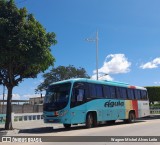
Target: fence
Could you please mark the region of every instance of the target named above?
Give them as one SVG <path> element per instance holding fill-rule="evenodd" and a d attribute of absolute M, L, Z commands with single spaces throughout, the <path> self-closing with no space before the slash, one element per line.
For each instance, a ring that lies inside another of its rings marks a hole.
<path fill-rule="evenodd" d="M 42 112 L 40 113 L 18 113 L 18 114 L 16 113 L 12 113 L 12 122 L 25 121 L 30 121 L 39 120 L 43 119 L 43 113 Z M 150 108 L 150 114 L 160 114 L 160 108 Z M 6 115 L 4 114 L 0 114 L 0 124 L 4 124 L 6 119 Z"/>
<path fill-rule="evenodd" d="M 43 112 L 43 105 L 41 104 L 34 105 L 30 104 L 12 104 L 12 112 L 17 113 L 36 113 Z M 0 104 L 0 112 L 1 114 L 5 114 L 6 112 L 7 106 L 5 105 Z"/>
<path fill-rule="evenodd" d="M 12 113 L 12 122 L 25 121 L 32 121 L 39 120 L 43 119 L 43 113 L 17 113 L 19 114 Z M 0 114 L 0 124 L 4 124 L 6 119 L 6 115 L 4 114 Z"/>
<path fill-rule="evenodd" d="M 12 113 L 12 120 L 13 122 L 20 121 L 28 121 L 39 120 L 43 119 L 43 113 L 22 113 L 16 114 Z"/>
<path fill-rule="evenodd" d="M 150 108 L 150 114 L 160 114 L 160 108 Z"/>

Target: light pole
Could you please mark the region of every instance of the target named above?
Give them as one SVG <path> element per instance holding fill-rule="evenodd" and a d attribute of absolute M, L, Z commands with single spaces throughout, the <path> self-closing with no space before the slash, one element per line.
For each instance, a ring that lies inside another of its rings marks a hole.
<path fill-rule="evenodd" d="M 104 77 L 110 74 L 105 74 L 101 76 L 100 75 L 99 79 Z"/>
<path fill-rule="evenodd" d="M 96 42 L 96 77 L 98 81 L 98 31 L 96 31 L 96 38 L 89 38 L 85 39 L 86 41 L 91 42 Z"/>

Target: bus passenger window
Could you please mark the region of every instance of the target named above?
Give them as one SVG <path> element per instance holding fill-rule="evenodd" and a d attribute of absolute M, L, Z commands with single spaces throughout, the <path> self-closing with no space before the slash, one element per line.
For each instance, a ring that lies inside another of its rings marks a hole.
<path fill-rule="evenodd" d="M 117 98 L 116 95 L 116 88 L 114 86 L 110 86 L 111 98 Z"/>
<path fill-rule="evenodd" d="M 96 85 L 96 98 L 103 98 L 103 92 L 102 85 Z"/>
<path fill-rule="evenodd" d="M 121 99 L 122 97 L 121 92 L 121 88 L 120 87 L 116 87 L 116 94 L 118 99 Z"/>
<path fill-rule="evenodd" d="M 147 91 L 145 90 L 141 90 L 141 99 L 143 100 L 147 100 Z"/>
<path fill-rule="evenodd" d="M 91 99 L 96 98 L 96 88 L 95 84 L 89 84 L 89 86 L 90 96 L 87 98 Z"/>
<path fill-rule="evenodd" d="M 121 88 L 121 96 L 123 99 L 127 99 L 128 97 L 127 98 L 127 93 L 126 88 Z"/>
<path fill-rule="evenodd" d="M 90 95 L 89 99 L 102 98 L 103 98 L 103 90 L 102 85 L 96 84 L 89 84 L 89 87 Z"/>
<path fill-rule="evenodd" d="M 82 101 L 85 99 L 85 84 L 83 83 L 75 83 L 73 88 L 71 101 L 73 102 Z"/>
<path fill-rule="evenodd" d="M 110 94 L 110 90 L 109 86 L 104 85 L 106 86 L 103 87 L 104 93 L 104 97 L 107 98 L 111 98 Z"/>
<path fill-rule="evenodd" d="M 134 100 L 135 99 L 133 89 L 128 88 L 127 91 L 127 95 L 129 100 Z"/>
<path fill-rule="evenodd" d="M 135 96 L 136 99 L 139 100 L 140 100 L 141 96 L 140 98 L 140 90 L 134 90 Z"/>
<path fill-rule="evenodd" d="M 78 91 L 77 96 L 77 101 L 83 101 L 84 95 L 84 91 L 85 90 L 81 89 L 76 90 Z"/>

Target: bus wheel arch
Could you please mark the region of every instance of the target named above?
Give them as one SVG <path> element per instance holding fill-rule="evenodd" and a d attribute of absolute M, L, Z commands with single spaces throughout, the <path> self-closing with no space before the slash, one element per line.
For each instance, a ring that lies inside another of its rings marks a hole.
<path fill-rule="evenodd" d="M 136 118 L 136 115 L 135 110 L 131 110 L 128 115 L 128 123 L 134 123 Z"/>
<path fill-rule="evenodd" d="M 86 116 L 86 127 L 89 128 L 96 127 L 98 125 L 97 118 L 97 112 L 95 111 L 89 111 Z"/>

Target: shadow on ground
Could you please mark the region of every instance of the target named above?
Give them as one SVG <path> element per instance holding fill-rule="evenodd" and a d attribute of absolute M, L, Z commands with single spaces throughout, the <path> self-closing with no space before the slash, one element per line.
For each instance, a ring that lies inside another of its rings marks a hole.
<path fill-rule="evenodd" d="M 19 130 L 18 134 L 24 134 L 22 133 L 33 134 L 41 134 L 50 133 L 65 132 L 67 133 L 68 131 L 81 130 L 86 129 L 85 125 L 80 125 L 82 126 L 73 126 L 69 129 L 61 128 L 45 127 L 36 128 L 22 129 Z M 146 117 L 138 119 L 137 119 L 135 123 L 140 123 L 144 122 L 148 120 L 160 119 L 160 115 L 153 115 Z M 98 125 L 97 129 L 98 128 L 103 127 L 114 126 L 121 125 L 125 125 L 126 123 L 125 124 L 122 120 L 121 122 L 117 122 L 114 124 L 102 124 Z M 5 133 L 4 132 L 4 131 L 5 130 L 0 128 L 0 133 Z M 2 132 L 1 131 L 2 130 L 3 130 Z"/>
<path fill-rule="evenodd" d="M 151 120 L 160 119 L 160 114 L 156 114 L 158 115 L 152 115 L 145 117 L 137 119 L 139 120 Z"/>
<path fill-rule="evenodd" d="M 7 132 L 4 128 L 0 128 L 0 137 L 6 135 L 7 133 Z"/>
<path fill-rule="evenodd" d="M 19 130 L 19 134 L 23 133 L 34 134 L 41 134 L 50 133 L 65 132 L 67 133 L 69 131 L 88 129 L 84 126 L 86 125 L 81 125 L 83 126 L 73 126 L 69 129 L 61 128 L 55 128 L 55 129 L 52 127 L 45 127 L 37 128 L 25 129 Z M 117 122 L 114 124 L 101 124 L 96 127 L 98 128 L 102 127 L 115 126 L 120 125 L 124 125 L 127 123 L 121 122 Z M 145 121 L 138 120 L 134 123 L 140 123 Z"/>

